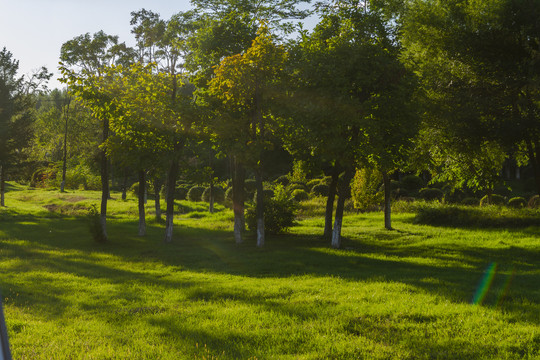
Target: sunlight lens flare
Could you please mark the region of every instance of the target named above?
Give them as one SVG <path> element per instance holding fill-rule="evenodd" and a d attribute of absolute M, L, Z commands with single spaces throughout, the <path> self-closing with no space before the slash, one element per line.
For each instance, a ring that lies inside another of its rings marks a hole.
<path fill-rule="evenodd" d="M 507 275 L 507 277 L 505 281 L 497 299 L 496 306 L 497 306 L 501 305 L 505 298 L 507 294 L 510 287 L 511 281 L 513 278 L 516 272 L 515 268 L 513 268 L 511 274 Z"/>
<path fill-rule="evenodd" d="M 491 286 L 494 277 L 496 272 L 497 265 L 495 262 L 491 262 L 485 272 L 483 277 L 476 291 L 471 304 L 477 305 L 482 303 L 487 293 Z"/>

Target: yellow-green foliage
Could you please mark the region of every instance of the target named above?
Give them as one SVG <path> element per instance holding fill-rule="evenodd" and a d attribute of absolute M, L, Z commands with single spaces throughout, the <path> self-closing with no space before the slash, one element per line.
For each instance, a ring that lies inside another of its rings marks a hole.
<path fill-rule="evenodd" d="M 384 198 L 384 193 L 379 191 L 380 186 L 382 179 L 381 173 L 373 169 L 365 168 L 363 169 L 358 169 L 351 184 L 351 193 L 355 208 L 361 210 L 367 210 L 380 204 Z"/>

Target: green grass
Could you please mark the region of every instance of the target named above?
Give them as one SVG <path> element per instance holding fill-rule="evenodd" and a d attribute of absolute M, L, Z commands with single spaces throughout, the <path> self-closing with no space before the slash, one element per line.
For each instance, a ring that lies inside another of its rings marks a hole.
<path fill-rule="evenodd" d="M 344 223 L 344 249 L 335 251 L 319 238 L 325 223 L 309 202 L 297 226 L 289 234 L 267 238 L 266 248 L 258 250 L 252 237 L 241 246 L 234 245 L 231 211 L 220 207 L 215 214 L 208 214 L 204 203 L 179 202 L 173 244 L 163 244 L 163 225 L 150 220 L 147 237 L 137 237 L 136 199 L 121 200 L 117 193 L 110 202 L 109 243 L 99 244 L 92 241 L 83 209 L 98 201 L 100 193 L 33 190 L 12 186 L 6 197 L 7 208 L 0 209 L 0 286 L 14 359 L 506 359 L 540 359 L 540 228 L 455 228 L 415 224 L 413 213 L 394 214 L 394 231 L 384 231 L 382 213 L 347 214 Z M 494 268 L 492 283 L 483 298 L 472 304 L 488 268 Z M 152 219 L 152 202 L 148 202 L 148 219 Z"/>

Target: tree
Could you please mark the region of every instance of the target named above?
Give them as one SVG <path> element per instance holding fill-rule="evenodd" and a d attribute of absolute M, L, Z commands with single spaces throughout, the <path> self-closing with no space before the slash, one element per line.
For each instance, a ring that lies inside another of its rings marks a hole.
<path fill-rule="evenodd" d="M 189 40 L 190 51 L 186 59 L 186 64 L 192 75 L 191 81 L 199 88 L 199 100 L 205 98 L 204 93 L 208 86 L 208 82 L 214 77 L 214 70 L 224 58 L 244 53 L 251 45 L 256 36 L 261 20 L 286 34 L 294 28 L 294 21 L 305 18 L 311 12 L 297 8 L 304 0 L 281 1 L 267 0 L 255 2 L 248 0 L 194 0 L 197 17 L 197 30 Z M 244 131 L 242 126 L 237 127 L 232 121 L 230 130 L 223 129 L 219 124 L 227 123 L 225 119 L 235 117 L 230 108 L 226 109 L 218 103 L 206 99 L 209 110 L 210 129 L 217 127 L 219 146 L 230 156 L 233 189 L 234 231 L 236 242 L 241 244 L 243 231 L 245 227 L 244 210 L 244 185 L 246 173 L 242 147 L 236 140 L 243 144 L 242 134 L 237 131 Z"/>
<path fill-rule="evenodd" d="M 0 53 L 0 206 L 5 206 L 5 185 L 7 168 L 14 165 L 21 160 L 22 150 L 29 145 L 33 135 L 32 126 L 35 116 L 35 93 L 41 91 L 43 82 L 49 79 L 52 74 L 49 74 L 44 67 L 39 72 L 26 79 L 22 76 L 18 76 L 19 63 L 7 49 L 4 47 Z"/>
<path fill-rule="evenodd" d="M 404 45 L 407 51 L 406 59 L 420 74 L 427 98 L 425 126 L 428 132 L 439 136 L 432 138 L 439 143 L 432 142 L 433 146 L 448 145 L 447 154 L 459 154 L 469 159 L 470 154 L 479 154 L 482 159 L 476 165 L 486 164 L 485 150 L 496 145 L 506 153 L 516 153 L 522 148 L 534 170 L 538 192 L 540 192 L 540 94 L 539 90 L 540 72 L 539 46 L 540 40 L 540 4 L 536 1 L 498 0 L 487 2 L 451 0 L 437 2 L 412 1 L 403 18 Z M 447 170 L 464 177 L 457 182 L 479 181 L 480 168 L 475 171 L 455 171 L 456 167 L 452 166 Z M 490 167 L 498 166 L 497 156 L 493 157 Z"/>
<path fill-rule="evenodd" d="M 255 171 L 257 192 L 256 204 L 257 208 L 257 246 L 262 247 L 265 241 L 264 226 L 264 201 L 261 156 L 263 151 L 268 145 L 268 135 L 271 131 L 272 116 L 271 107 L 273 95 L 271 90 L 280 77 L 280 71 L 287 56 L 284 47 L 275 44 L 269 29 L 266 25 L 262 25 L 252 45 L 244 54 L 240 54 L 225 58 L 216 69 L 215 76 L 210 82 L 209 89 L 212 94 L 223 101 L 225 106 L 234 110 L 238 118 L 234 121 L 241 132 L 236 134 L 248 134 L 243 150 L 245 154 L 245 159 Z M 226 123 L 230 125 L 233 119 L 229 118 Z"/>
<path fill-rule="evenodd" d="M 102 128 L 101 144 L 105 143 L 109 135 L 109 113 L 110 107 L 113 103 L 113 99 L 100 91 L 100 87 L 106 79 L 103 75 L 103 69 L 108 65 L 117 64 L 127 64 L 133 61 L 134 53 L 123 43 L 118 43 L 118 37 L 108 35 L 101 31 L 91 36 L 89 33 L 77 37 L 63 44 L 60 57 L 62 62 L 60 68 L 63 74 L 62 81 L 68 84 L 70 90 L 77 99 L 91 110 L 95 119 L 101 122 Z M 107 241 L 106 221 L 107 215 L 107 201 L 109 197 L 109 165 L 105 149 L 102 145 L 100 158 L 102 193 L 100 212 L 100 220 L 101 230 L 100 237 L 101 241 Z"/>
<path fill-rule="evenodd" d="M 163 118 L 157 120 L 167 127 L 169 131 L 168 140 L 171 145 L 168 152 L 170 161 L 166 182 L 167 196 L 165 242 L 171 242 L 173 233 L 174 205 L 174 195 L 179 169 L 179 161 L 187 133 L 194 117 L 192 106 L 193 86 L 186 81 L 183 75 L 184 65 L 181 61 L 186 55 L 187 48 L 186 44 L 187 38 L 195 28 L 192 12 L 180 12 L 167 21 L 161 20 L 157 14 L 144 10 L 133 12 L 131 24 L 135 26 L 132 31 L 136 36 L 140 57 L 139 62 L 146 63 L 156 62 L 157 75 L 152 79 L 145 77 L 149 81 L 157 81 L 162 93 L 156 94 L 146 94 L 146 106 L 162 105 L 165 113 Z M 150 105 L 151 100 L 157 102 Z M 167 99 L 159 95 L 167 96 Z M 156 118 L 150 114 L 151 118 Z"/>
<path fill-rule="evenodd" d="M 30 156 L 29 160 L 33 167 L 32 181 L 34 182 L 39 178 L 38 174 L 53 170 L 57 172 L 54 185 L 61 187 L 62 183 L 58 182 L 63 176 L 57 175 L 66 171 L 65 182 L 65 188 L 76 189 L 80 186 L 95 189 L 95 159 L 98 149 L 97 139 L 100 130 L 97 123 L 92 121 L 89 112 L 78 102 L 71 99 L 66 90 L 54 89 L 49 93 L 39 96 L 37 100 L 37 115 L 33 125 L 34 131 L 34 136 L 32 140 L 32 146 L 29 151 Z"/>
<path fill-rule="evenodd" d="M 286 130 L 294 141 L 302 136 L 305 140 L 301 146 L 309 150 L 312 155 L 326 160 L 333 168 L 334 180 L 343 171 L 338 187 L 338 200 L 332 237 L 332 247 L 340 247 L 344 199 L 348 192 L 347 188 L 354 174 L 355 166 L 375 166 L 383 172 L 383 179 L 388 176 L 384 174 L 398 166 L 417 129 L 417 123 L 411 99 L 414 88 L 414 78 L 399 61 L 400 48 L 392 24 L 387 22 L 380 12 L 356 0 L 329 3 L 321 8 L 321 20 L 311 34 L 304 33 L 292 57 L 297 63 L 292 67 L 297 86 L 291 92 L 294 105 L 290 119 L 297 119 L 299 114 L 301 120 L 290 123 Z M 329 198 L 327 209 L 327 220 L 332 211 Z M 388 221 L 390 208 L 388 202 L 385 207 Z M 390 229 L 390 223 L 386 220 L 385 226 Z"/>

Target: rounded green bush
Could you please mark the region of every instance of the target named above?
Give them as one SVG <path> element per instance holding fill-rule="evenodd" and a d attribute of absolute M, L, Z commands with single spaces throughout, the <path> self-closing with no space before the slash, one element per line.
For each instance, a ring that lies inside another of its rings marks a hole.
<path fill-rule="evenodd" d="M 270 234 L 276 234 L 286 232 L 288 228 L 294 225 L 295 213 L 297 208 L 293 200 L 279 199 L 270 198 L 265 201 L 264 211 L 265 231 Z M 255 231 L 257 226 L 256 210 L 256 206 L 251 206 L 246 209 L 246 213 L 245 217 L 247 226 L 250 230 Z"/>
<path fill-rule="evenodd" d="M 225 199 L 231 201 L 232 201 L 233 193 L 233 189 L 234 188 L 230 187 L 225 191 Z"/>
<path fill-rule="evenodd" d="M 174 196 L 175 200 L 186 200 L 187 194 L 189 190 L 189 188 L 182 186 L 177 185 L 175 189 L 175 193 Z M 167 188 L 166 186 L 162 186 L 160 193 L 161 198 L 166 199 L 167 193 Z"/>
<path fill-rule="evenodd" d="M 539 195 L 535 195 L 531 197 L 528 202 L 528 207 L 534 209 L 540 208 L 540 197 Z"/>
<path fill-rule="evenodd" d="M 311 191 L 315 196 L 328 196 L 329 188 L 329 186 L 321 183 L 317 185 L 314 185 Z"/>
<path fill-rule="evenodd" d="M 440 201 L 443 199 L 444 195 L 443 191 L 441 189 L 435 188 L 424 188 L 420 189 L 419 194 L 421 198 L 427 201 L 432 201 L 436 200 Z"/>
<path fill-rule="evenodd" d="M 286 186 L 289 184 L 289 179 L 287 175 L 281 175 L 283 176 L 279 176 L 274 182 L 281 185 Z"/>
<path fill-rule="evenodd" d="M 526 206 L 527 206 L 527 201 L 522 197 L 513 197 L 515 198 L 511 198 L 508 202 L 508 206 L 514 208 L 522 208 Z"/>
<path fill-rule="evenodd" d="M 215 186 L 213 190 L 214 200 L 214 201 L 218 203 L 222 203 L 224 201 L 225 197 L 225 192 L 221 187 Z M 203 192 L 201 198 L 204 202 L 210 202 L 210 187 L 206 187 Z"/>
<path fill-rule="evenodd" d="M 291 198 L 297 201 L 304 201 L 309 199 L 309 195 L 305 190 L 301 189 L 295 189 L 291 194 Z"/>
<path fill-rule="evenodd" d="M 461 202 L 462 205 L 473 206 L 477 206 L 479 205 L 479 201 L 477 198 L 471 197 L 465 197 Z"/>
<path fill-rule="evenodd" d="M 264 189 L 263 192 L 265 201 L 270 198 L 274 197 L 274 191 L 270 189 Z M 255 193 L 253 197 L 253 202 L 256 202 L 257 196 L 257 191 L 255 191 Z"/>
<path fill-rule="evenodd" d="M 291 181 L 288 187 L 289 191 L 291 188 L 298 189 L 302 189 L 306 191 L 308 191 L 308 187 L 306 184 L 306 183 L 299 181 Z"/>
<path fill-rule="evenodd" d="M 495 205 L 505 205 L 506 203 L 505 199 L 503 196 L 496 194 L 492 194 L 491 197 L 491 201 L 489 200 L 488 195 L 485 195 L 480 201 L 480 206 Z"/>
<path fill-rule="evenodd" d="M 308 190 L 312 191 L 313 187 L 317 185 L 321 184 L 321 179 L 314 179 L 307 182 L 306 185 L 308 189 Z"/>
<path fill-rule="evenodd" d="M 397 199 L 399 199 L 405 197 L 409 197 L 410 193 L 406 190 L 401 188 L 396 188 L 391 191 L 391 194 L 392 198 Z M 384 191 L 384 187 L 383 186 L 382 191 Z"/>
<path fill-rule="evenodd" d="M 247 194 L 256 192 L 256 180 L 252 179 L 247 179 L 244 184 L 244 188 Z"/>
<path fill-rule="evenodd" d="M 404 177 L 403 177 L 401 181 L 400 182 L 400 187 L 409 191 L 414 191 L 419 190 L 424 187 L 424 183 L 423 179 L 418 176 L 414 175 L 408 175 Z"/>
<path fill-rule="evenodd" d="M 287 186 L 287 191 L 290 193 L 294 192 L 296 190 L 302 190 L 306 191 L 306 187 L 304 185 L 295 183 L 292 183 Z"/>
<path fill-rule="evenodd" d="M 194 186 L 188 191 L 187 196 L 187 200 L 195 202 L 201 201 L 201 198 L 205 188 L 201 186 Z"/>

